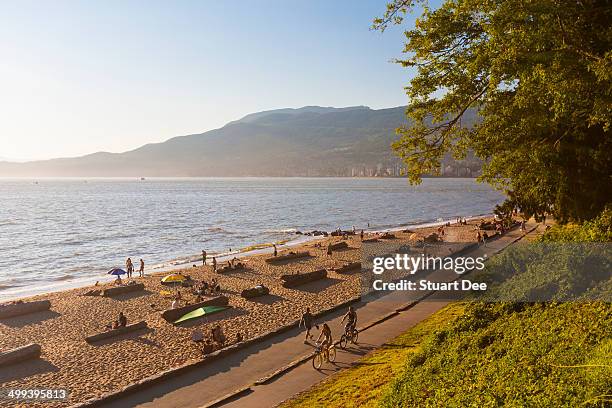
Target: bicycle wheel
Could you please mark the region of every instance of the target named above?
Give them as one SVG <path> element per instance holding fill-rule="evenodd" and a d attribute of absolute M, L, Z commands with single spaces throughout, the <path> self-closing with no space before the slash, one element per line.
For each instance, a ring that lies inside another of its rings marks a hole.
<path fill-rule="evenodd" d="M 352 342 L 356 344 L 357 344 L 358 340 L 359 331 L 355 330 L 353 332 Z"/>
<path fill-rule="evenodd" d="M 340 339 L 339 344 L 342 349 L 345 349 L 347 347 L 348 341 L 347 336 L 343 334 Z"/>
<path fill-rule="evenodd" d="M 323 357 L 322 353 L 319 352 L 314 354 L 312 362 L 314 368 L 318 370 L 321 368 L 323 361 Z"/>
<path fill-rule="evenodd" d="M 331 345 L 328 351 L 329 357 L 329 362 L 334 362 L 336 358 L 336 350 L 335 346 Z"/>

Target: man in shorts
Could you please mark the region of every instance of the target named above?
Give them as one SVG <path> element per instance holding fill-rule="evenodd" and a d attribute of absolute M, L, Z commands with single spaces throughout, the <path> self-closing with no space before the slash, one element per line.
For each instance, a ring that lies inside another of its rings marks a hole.
<path fill-rule="evenodd" d="M 304 343 L 308 343 L 309 338 L 310 339 L 314 337 L 310 334 L 311 327 L 312 329 L 313 316 L 311 313 L 309 308 L 307 307 L 305 312 L 302 316 L 299 325 L 299 327 L 303 327 L 302 326 L 306 329 L 306 333 Z"/>

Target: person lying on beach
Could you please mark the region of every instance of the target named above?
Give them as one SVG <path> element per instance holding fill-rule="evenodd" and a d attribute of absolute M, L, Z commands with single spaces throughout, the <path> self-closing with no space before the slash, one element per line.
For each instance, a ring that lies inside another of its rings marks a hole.
<path fill-rule="evenodd" d="M 312 328 L 313 317 L 310 311 L 309 307 L 307 307 L 305 312 L 302 316 L 298 327 L 302 327 L 303 326 L 306 330 L 304 342 L 305 344 L 308 343 L 308 340 L 313 338 L 313 336 L 309 333 Z"/>
<path fill-rule="evenodd" d="M 127 324 L 127 319 L 123 313 L 124 312 L 120 312 L 119 314 L 118 321 L 118 326 L 121 327 L 125 327 Z"/>

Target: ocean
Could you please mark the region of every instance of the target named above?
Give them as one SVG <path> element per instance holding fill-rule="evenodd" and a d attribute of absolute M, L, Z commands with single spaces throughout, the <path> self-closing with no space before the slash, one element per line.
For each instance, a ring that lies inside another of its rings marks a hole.
<path fill-rule="evenodd" d="M 427 224 L 491 213 L 495 205 L 503 201 L 503 196 L 486 185 L 477 183 L 472 179 L 424 179 L 422 185 L 410 186 L 405 178 L 229 178 L 75 179 L 0 179 L 0 300 L 4 300 L 110 280 L 106 272 L 116 266 L 123 267 L 127 257 L 131 257 L 136 267 L 140 258 L 144 259 L 149 272 L 197 262 L 203 249 L 212 254 L 234 253 L 256 244 L 303 240 L 295 231 L 349 229 L 382 230 Z"/>

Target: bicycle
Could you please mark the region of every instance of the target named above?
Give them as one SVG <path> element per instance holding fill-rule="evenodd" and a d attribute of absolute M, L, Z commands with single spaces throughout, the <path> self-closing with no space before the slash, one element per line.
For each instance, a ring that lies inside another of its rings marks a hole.
<path fill-rule="evenodd" d="M 324 349 L 320 343 L 316 343 L 315 350 L 313 356 L 312 363 L 314 368 L 318 370 L 320 369 L 322 365 L 325 360 Z M 336 357 L 336 351 L 334 343 L 327 348 L 329 357 L 327 361 L 333 363 Z"/>
<path fill-rule="evenodd" d="M 350 331 L 345 329 L 345 333 L 341 336 L 339 343 L 340 347 L 344 350 L 346 348 L 349 342 L 356 344 L 358 339 L 358 335 L 359 333 L 357 329 L 353 327 L 352 327 Z"/>

